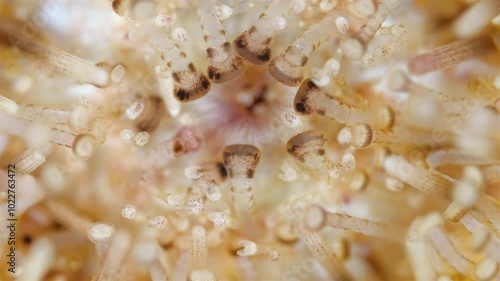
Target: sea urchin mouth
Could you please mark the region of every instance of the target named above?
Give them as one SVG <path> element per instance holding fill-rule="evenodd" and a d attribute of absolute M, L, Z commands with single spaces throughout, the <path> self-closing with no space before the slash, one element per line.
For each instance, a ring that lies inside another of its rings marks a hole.
<path fill-rule="evenodd" d="M 271 123 L 273 118 L 281 113 L 281 109 L 285 107 L 285 100 L 284 96 L 290 94 L 287 88 L 272 79 L 263 67 L 255 66 L 251 66 L 239 77 L 231 83 L 219 85 L 214 85 L 210 95 L 198 103 L 194 103 L 192 108 L 203 121 L 202 129 L 205 135 L 209 138 L 214 138 L 225 143 L 240 142 L 251 137 L 253 144 L 269 143 L 273 133 Z"/>

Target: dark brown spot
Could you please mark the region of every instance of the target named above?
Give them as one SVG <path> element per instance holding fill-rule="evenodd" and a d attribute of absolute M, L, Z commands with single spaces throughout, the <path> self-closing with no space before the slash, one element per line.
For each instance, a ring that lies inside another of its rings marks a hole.
<path fill-rule="evenodd" d="M 318 152 L 319 155 L 321 156 L 325 154 L 325 150 L 323 149 L 319 149 Z"/>
<path fill-rule="evenodd" d="M 310 79 L 307 83 L 307 86 L 311 89 L 316 89 L 317 87 L 314 83 L 314 81 L 313 83 Z"/>
<path fill-rule="evenodd" d="M 323 116 L 324 116 L 326 112 L 325 111 L 324 109 L 318 109 L 317 112 L 318 115 Z"/>
<path fill-rule="evenodd" d="M 219 31 L 221 35 L 225 36 L 225 30 L 224 29 L 220 29 Z"/>
<path fill-rule="evenodd" d="M 243 37 L 243 35 L 242 35 L 235 40 L 235 44 L 237 47 L 238 48 L 245 48 L 247 46 L 247 42 L 246 41 Z"/>
<path fill-rule="evenodd" d="M 186 56 L 185 52 L 181 52 L 180 55 L 181 58 L 185 58 Z"/>
<path fill-rule="evenodd" d="M 270 49 L 266 49 L 264 52 L 258 55 L 258 59 L 263 62 L 265 62 L 269 61 L 270 57 L 270 53 L 271 51 Z"/>
<path fill-rule="evenodd" d="M 208 70 L 208 75 L 211 80 L 219 80 L 221 75 L 220 74 L 214 67 L 209 67 Z"/>
<path fill-rule="evenodd" d="M 272 37 L 269 37 L 265 39 L 262 43 L 267 45 L 271 43 L 272 39 Z"/>
<path fill-rule="evenodd" d="M 123 17 L 124 16 L 125 8 L 124 6 L 126 5 L 123 5 L 125 1 L 119 0 L 114 0 L 112 3 L 112 7 L 115 13 L 118 15 Z"/>
<path fill-rule="evenodd" d="M 222 178 L 226 178 L 228 174 L 227 175 L 227 171 L 223 163 L 218 163 L 217 165 L 218 171 Z"/>
<path fill-rule="evenodd" d="M 296 104 L 295 107 L 298 112 L 304 112 L 306 111 L 306 107 L 305 107 L 304 103 L 300 102 Z"/>
<path fill-rule="evenodd" d="M 191 72 L 195 72 L 196 70 L 196 69 L 193 63 L 190 63 L 189 62 L 188 67 Z"/>
<path fill-rule="evenodd" d="M 56 229 L 63 229 L 64 227 L 60 222 L 56 221 L 53 223 L 53 228 Z"/>
<path fill-rule="evenodd" d="M 31 244 L 32 241 L 32 237 L 29 235 L 25 235 L 23 238 L 23 242 L 28 245 Z"/>
<path fill-rule="evenodd" d="M 256 26 L 252 26 L 249 31 L 250 34 L 256 32 L 257 31 L 255 27 Z"/>
<path fill-rule="evenodd" d="M 174 143 L 173 150 L 175 154 L 179 154 L 180 152 L 184 151 L 184 147 L 181 142 L 177 141 Z"/>
<path fill-rule="evenodd" d="M 168 250 L 173 246 L 173 242 L 171 241 L 168 242 L 164 244 L 161 244 L 161 246 L 164 250 Z"/>
<path fill-rule="evenodd" d="M 178 72 L 173 72 L 172 74 L 172 78 L 173 78 L 175 82 L 180 82 L 180 78 L 178 74 L 176 73 Z"/>
<path fill-rule="evenodd" d="M 288 149 L 288 152 L 291 153 L 295 153 L 295 152 L 299 147 L 298 145 L 294 145 Z"/>
<path fill-rule="evenodd" d="M 211 59 L 215 56 L 215 50 L 212 48 L 207 48 L 207 56 L 210 60 Z"/>
<path fill-rule="evenodd" d="M 301 61 L 301 66 L 303 66 L 307 63 L 308 59 L 306 56 L 302 56 Z"/>
<path fill-rule="evenodd" d="M 202 77 L 201 78 L 201 85 L 203 89 L 208 89 L 210 85 L 210 83 L 206 77 L 204 76 Z"/>
<path fill-rule="evenodd" d="M 246 174 L 247 178 L 251 179 L 252 178 L 254 177 L 254 171 L 253 169 L 249 169 Z"/>
<path fill-rule="evenodd" d="M 231 49 L 231 44 L 229 42 L 225 42 L 223 45 L 224 50 L 225 52 L 229 52 Z"/>
<path fill-rule="evenodd" d="M 188 95 L 186 91 L 182 89 L 179 89 L 176 94 L 176 95 L 180 101 L 183 101 L 188 98 Z"/>
<path fill-rule="evenodd" d="M 297 158 L 300 162 L 304 163 L 302 162 L 305 162 L 305 160 L 303 156 L 298 156 Z"/>

